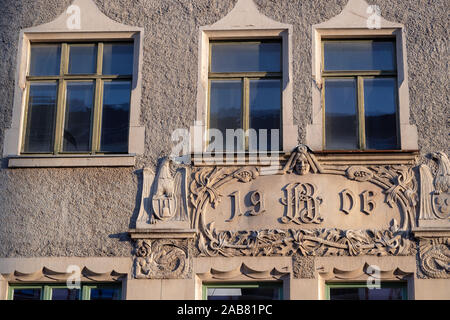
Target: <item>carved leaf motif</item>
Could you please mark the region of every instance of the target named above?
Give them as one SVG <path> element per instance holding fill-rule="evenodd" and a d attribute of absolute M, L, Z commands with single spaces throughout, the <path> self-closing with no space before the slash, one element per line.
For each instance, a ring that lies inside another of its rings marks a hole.
<path fill-rule="evenodd" d="M 450 278 L 450 238 L 435 238 L 433 239 L 424 239 L 420 240 L 419 254 L 420 260 L 420 265 L 421 269 L 426 276 L 432 278 L 443 278 L 447 279 Z"/>
<path fill-rule="evenodd" d="M 358 166 L 353 166 L 349 168 L 348 168 L 346 172 L 347 178 L 351 180 L 355 180 L 360 182 L 364 181 L 368 181 L 373 178 L 373 173 L 368 169 L 364 167 Z"/>

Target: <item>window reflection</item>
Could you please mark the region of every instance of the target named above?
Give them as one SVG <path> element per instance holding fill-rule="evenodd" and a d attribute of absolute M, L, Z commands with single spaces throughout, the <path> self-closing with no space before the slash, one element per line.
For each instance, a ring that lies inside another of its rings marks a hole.
<path fill-rule="evenodd" d="M 53 288 L 52 291 L 52 300 L 79 300 L 80 294 L 80 290 L 78 289 L 58 288 Z"/>
<path fill-rule="evenodd" d="M 19 289 L 14 289 L 13 294 L 13 300 L 19 300 L 17 301 L 28 300 L 40 300 L 41 294 L 41 289 L 39 288 L 21 288 Z"/>
<path fill-rule="evenodd" d="M 120 300 L 120 289 L 118 288 L 91 288 L 90 291 L 90 300 Z"/>
<path fill-rule="evenodd" d="M 131 75 L 133 72 L 133 43 L 105 43 L 103 47 L 103 74 L 108 75 Z"/>
<path fill-rule="evenodd" d="M 270 72 L 281 72 L 281 43 L 277 42 L 247 43 L 243 42 L 235 43 L 230 43 L 225 42 L 221 43 L 213 43 L 211 49 L 211 72 L 255 72 L 259 71 Z"/>
<path fill-rule="evenodd" d="M 326 107 L 325 112 L 326 140 L 326 148 L 330 150 L 349 149 L 358 149 L 358 143 L 357 104 L 356 80 L 352 79 L 328 79 L 325 83 L 325 103 Z"/>
<path fill-rule="evenodd" d="M 396 88 L 397 86 L 395 78 L 374 78 L 364 80 L 364 104 L 365 116 L 366 146 L 367 149 L 393 149 L 397 148 L 397 116 L 396 118 L 397 103 Z"/>
<path fill-rule="evenodd" d="M 128 152 L 129 117 L 130 103 L 131 85 L 131 81 L 112 81 L 104 83 L 104 89 L 102 117 L 101 151 L 108 152 L 118 152 Z"/>
<path fill-rule="evenodd" d="M 70 45 L 70 53 L 68 70 L 69 74 L 91 74 L 96 73 L 97 57 L 97 46 L 94 44 L 87 44 L 83 45 Z"/>
<path fill-rule="evenodd" d="M 226 135 L 226 129 L 237 129 L 242 128 L 241 114 L 242 110 L 242 80 L 216 80 L 211 81 L 210 90 L 210 117 L 209 128 L 219 130 L 223 136 L 222 142 L 215 142 L 219 148 L 218 144 L 222 144 L 222 148 L 226 148 L 226 143 L 230 141 L 225 141 Z M 243 150 L 243 140 L 234 142 L 234 150 Z"/>
<path fill-rule="evenodd" d="M 282 286 L 280 285 L 257 285 L 241 286 L 226 286 L 208 287 L 206 294 L 207 294 L 206 299 L 209 300 L 281 300 Z"/>
<path fill-rule="evenodd" d="M 60 69 L 61 46 L 58 44 L 33 44 L 31 47 L 30 64 L 29 76 L 45 76 L 60 75 Z"/>
<path fill-rule="evenodd" d="M 325 70 L 328 71 L 355 70 L 395 70 L 395 43 L 391 41 L 368 41 L 328 41 L 324 42 L 324 54 Z"/>
<path fill-rule="evenodd" d="M 259 134 L 254 144 L 250 139 L 249 144 L 249 150 L 279 150 L 279 133 L 277 135 L 270 130 L 280 129 L 281 113 L 281 80 L 250 80 L 250 128 L 256 130 L 257 135 L 260 130 L 267 130 L 267 140 L 263 141 L 266 136 L 262 135 L 263 140 L 260 140 Z M 272 146 L 272 133 L 274 134 L 274 138 L 278 140 L 273 143 L 276 144 Z"/>
<path fill-rule="evenodd" d="M 330 300 L 402 300 L 406 299 L 405 292 L 405 287 L 390 287 L 375 288 L 371 289 L 367 287 L 347 287 L 345 288 L 330 288 Z"/>
<path fill-rule="evenodd" d="M 90 150 L 91 126 L 91 119 L 93 106 L 94 88 L 94 83 L 91 81 L 87 82 L 69 82 L 67 85 L 66 111 L 64 133 L 64 143 L 63 150 L 77 152 Z"/>
<path fill-rule="evenodd" d="M 56 82 L 53 83 L 45 82 L 36 83 L 30 84 L 27 114 L 27 128 L 24 147 L 24 152 L 53 152 L 53 141 L 54 119 L 56 112 L 57 90 L 57 86 Z"/>

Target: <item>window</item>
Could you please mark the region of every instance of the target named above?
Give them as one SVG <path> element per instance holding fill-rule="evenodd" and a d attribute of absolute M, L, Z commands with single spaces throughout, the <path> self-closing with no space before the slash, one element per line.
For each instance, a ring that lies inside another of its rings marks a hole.
<path fill-rule="evenodd" d="M 210 41 L 209 89 L 209 118 L 208 128 L 220 130 L 224 139 L 223 146 L 227 151 L 262 150 L 279 150 L 281 133 L 274 131 L 281 129 L 282 81 L 282 64 L 281 41 L 274 40 L 255 41 Z M 236 139 L 230 141 L 227 137 L 227 128 L 245 133 L 250 129 L 256 130 L 256 135 L 236 134 Z M 210 143 L 214 141 L 210 131 Z"/>
<path fill-rule="evenodd" d="M 54 284 L 50 285 L 11 285 L 9 289 L 9 299 L 12 300 L 121 300 L 121 289 L 120 285 L 112 284 L 82 284 L 80 289 L 70 289 L 63 285 Z"/>
<path fill-rule="evenodd" d="M 203 299 L 206 300 L 282 300 L 282 283 L 254 283 L 244 284 L 208 284 L 203 286 Z"/>
<path fill-rule="evenodd" d="M 22 146 L 22 154 L 93 154 L 128 153 L 128 141 L 131 85 L 133 69 L 133 42 L 113 42 L 65 43 L 32 43 L 30 49 L 30 58 L 27 76 L 27 97 Z"/>
<path fill-rule="evenodd" d="M 403 282 L 382 282 L 380 288 L 369 288 L 366 283 L 333 283 L 327 284 L 327 296 L 329 300 L 407 300 L 407 285 Z"/>
<path fill-rule="evenodd" d="M 323 93 L 325 129 L 325 150 L 393 150 L 399 148 L 398 118 L 397 68 L 396 63 L 396 45 L 394 40 L 387 39 L 365 40 L 333 40 L 323 40 L 322 59 L 323 70 L 322 75 L 324 80 Z"/>

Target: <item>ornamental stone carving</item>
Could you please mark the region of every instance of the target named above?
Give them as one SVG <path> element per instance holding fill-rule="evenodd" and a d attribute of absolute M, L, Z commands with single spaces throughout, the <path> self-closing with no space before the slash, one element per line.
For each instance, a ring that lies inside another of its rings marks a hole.
<path fill-rule="evenodd" d="M 202 227 L 202 231 L 199 236 L 198 246 L 200 251 L 200 256 L 224 256 L 228 257 L 235 256 L 290 256 L 297 254 L 304 256 L 345 256 L 376 255 L 380 256 L 389 255 L 413 255 L 415 251 L 415 242 L 409 237 L 408 233 L 399 229 L 397 224 L 394 220 L 390 229 L 386 230 L 351 230 L 329 229 L 309 229 L 293 230 L 272 229 L 253 231 L 217 231 L 214 227 L 214 223 Z"/>
<path fill-rule="evenodd" d="M 419 169 L 420 173 L 420 201 L 419 224 L 421 226 L 428 226 L 445 225 L 450 227 L 450 195 L 449 191 L 450 183 L 450 162 L 446 154 L 442 152 L 431 153 L 431 158 L 437 162 L 437 168 L 436 173 L 433 177 L 430 167 L 426 164 L 422 164 Z"/>
<path fill-rule="evenodd" d="M 143 168 L 143 184 L 139 214 L 136 224 L 138 228 L 150 228 L 155 227 L 160 228 L 162 224 L 169 222 L 187 226 L 190 224 L 187 203 L 187 179 L 189 172 L 188 167 L 177 167 L 170 158 L 165 158 L 162 163 L 156 176 L 150 168 Z"/>
<path fill-rule="evenodd" d="M 187 278 L 192 276 L 192 257 L 244 257 L 277 256 L 292 257 L 294 276 L 299 278 L 312 276 L 303 268 L 311 265 L 315 256 L 414 256 L 417 251 L 417 243 L 412 232 L 418 227 L 417 220 L 434 219 L 441 221 L 448 219 L 448 188 L 447 181 L 449 165 L 447 156 L 442 153 L 433 154 L 439 166 L 435 177 L 431 173 L 431 169 L 425 165 L 415 168 L 411 165 L 347 165 L 340 163 L 320 162 L 306 146 L 298 146 L 281 164 L 278 168 L 269 172 L 261 165 L 233 166 L 178 166 L 166 158 L 162 163 L 156 176 L 149 168 L 143 171 L 143 192 L 137 230 L 133 237 L 136 241 L 134 277 L 148 279 Z M 445 277 L 448 272 L 448 239 L 431 246 L 429 239 L 420 241 L 419 251 L 421 270 L 429 277 Z M 421 181 L 416 180 L 416 173 L 420 173 Z"/>
<path fill-rule="evenodd" d="M 441 238 L 420 239 L 419 250 L 419 263 L 421 270 L 425 276 L 429 278 L 441 278 L 450 279 L 450 238 L 443 237 Z"/>
<path fill-rule="evenodd" d="M 294 254 L 292 260 L 293 258 L 293 268 L 292 266 L 293 272 L 293 277 L 297 279 L 314 279 L 315 266 L 314 259 L 313 257 L 303 256 L 301 256 L 297 254 Z"/>
<path fill-rule="evenodd" d="M 300 184 L 302 183 L 294 183 L 287 185 L 284 189 L 287 196 L 279 201 L 286 207 L 286 215 L 280 218 L 280 222 L 284 224 L 294 223 L 299 225 L 304 224 L 320 224 L 323 220 L 319 212 L 320 205 L 323 201 L 321 197 L 315 195 L 317 188 L 314 184 L 310 183 Z"/>
<path fill-rule="evenodd" d="M 138 279 L 162 279 L 185 278 L 191 278 L 192 274 L 192 267 L 190 249 L 190 240 L 154 239 L 156 240 L 136 240 L 135 247 L 134 277 Z"/>

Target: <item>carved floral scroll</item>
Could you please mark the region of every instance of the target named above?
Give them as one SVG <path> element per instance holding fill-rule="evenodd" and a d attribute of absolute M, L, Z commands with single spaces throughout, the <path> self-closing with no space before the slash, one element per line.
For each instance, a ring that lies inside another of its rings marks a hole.
<path fill-rule="evenodd" d="M 239 228 L 243 218 L 246 226 L 251 225 L 251 219 L 261 219 L 273 213 L 263 190 L 253 189 L 244 196 L 241 191 L 246 185 L 252 186 L 265 177 L 264 170 L 258 166 L 212 166 L 181 168 L 172 168 L 168 159 L 163 163 L 157 176 L 153 178 L 152 187 L 147 186 L 144 190 L 149 195 L 147 209 L 150 205 L 153 213 L 149 221 L 157 227 L 166 221 L 183 220 L 196 235 L 193 239 L 140 239 L 136 243 L 135 278 L 184 278 L 192 276 L 192 258 L 199 256 L 211 257 L 220 256 L 228 257 L 289 256 L 298 260 L 319 256 L 359 256 L 363 255 L 394 256 L 415 255 L 418 246 L 410 230 L 418 227 L 417 219 L 448 219 L 448 187 L 446 183 L 450 166 L 445 154 L 437 153 L 439 168 L 434 178 L 429 168 L 423 165 L 419 169 L 421 181 L 419 186 L 413 165 L 335 165 L 320 163 L 306 146 L 298 146 L 274 176 L 287 177 L 278 181 L 286 181 L 283 188 L 276 187 L 269 192 L 280 192 L 279 203 L 286 209 L 275 224 L 271 224 L 266 228 Z M 360 210 L 360 219 L 370 219 L 376 209 L 388 218 L 390 213 L 378 208 L 375 198 L 383 202 L 382 208 L 387 208 L 396 214 L 397 219 L 391 216 L 390 227 L 344 228 L 324 226 L 326 216 L 322 212 L 324 196 L 329 190 L 319 189 L 313 182 L 316 175 L 328 179 L 333 176 L 339 176 L 340 181 L 348 181 L 345 185 L 355 187 L 343 188 L 334 196 L 341 201 L 341 207 L 336 209 L 336 214 L 341 212 L 342 218 L 350 219 L 353 211 Z M 430 277 L 449 277 L 449 238 L 420 240 L 419 263 L 424 274 Z M 222 227 L 216 227 L 217 211 L 222 201 L 229 201 L 232 213 L 222 220 Z M 233 224 L 234 228 L 223 227 L 225 223 Z M 190 174 L 181 175 L 181 169 Z M 176 186 L 181 183 L 186 189 Z"/>
<path fill-rule="evenodd" d="M 198 247 L 202 256 L 258 256 L 263 255 L 270 256 L 299 254 L 304 256 L 327 255 L 409 255 L 415 252 L 414 242 L 407 231 L 415 225 L 416 185 L 412 169 L 404 166 L 379 166 L 363 167 L 357 166 L 327 167 L 321 165 L 305 146 L 300 146 L 291 156 L 279 174 L 328 174 L 339 175 L 358 182 L 370 182 L 383 189 L 386 201 L 392 207 L 397 206 L 403 214 L 401 226 L 393 219 L 390 230 L 343 230 L 330 228 L 314 229 L 274 229 L 231 231 L 219 231 L 215 229 L 214 222 L 207 224 L 205 219 L 208 212 L 208 206 L 215 207 L 222 201 L 221 187 L 233 181 L 248 183 L 258 177 L 258 167 L 229 168 L 231 167 L 196 168 L 190 187 L 190 198 L 193 209 L 192 227 L 198 229 Z M 288 207 L 288 214 L 281 218 L 280 222 L 285 224 L 292 222 L 298 224 L 307 223 L 320 224 L 323 220 L 318 210 L 322 199 L 315 195 L 316 188 L 311 184 L 288 185 L 285 198 L 280 201 Z M 371 203 L 367 202 L 367 212 L 370 212 Z M 295 199 L 291 192 L 299 197 Z"/>

